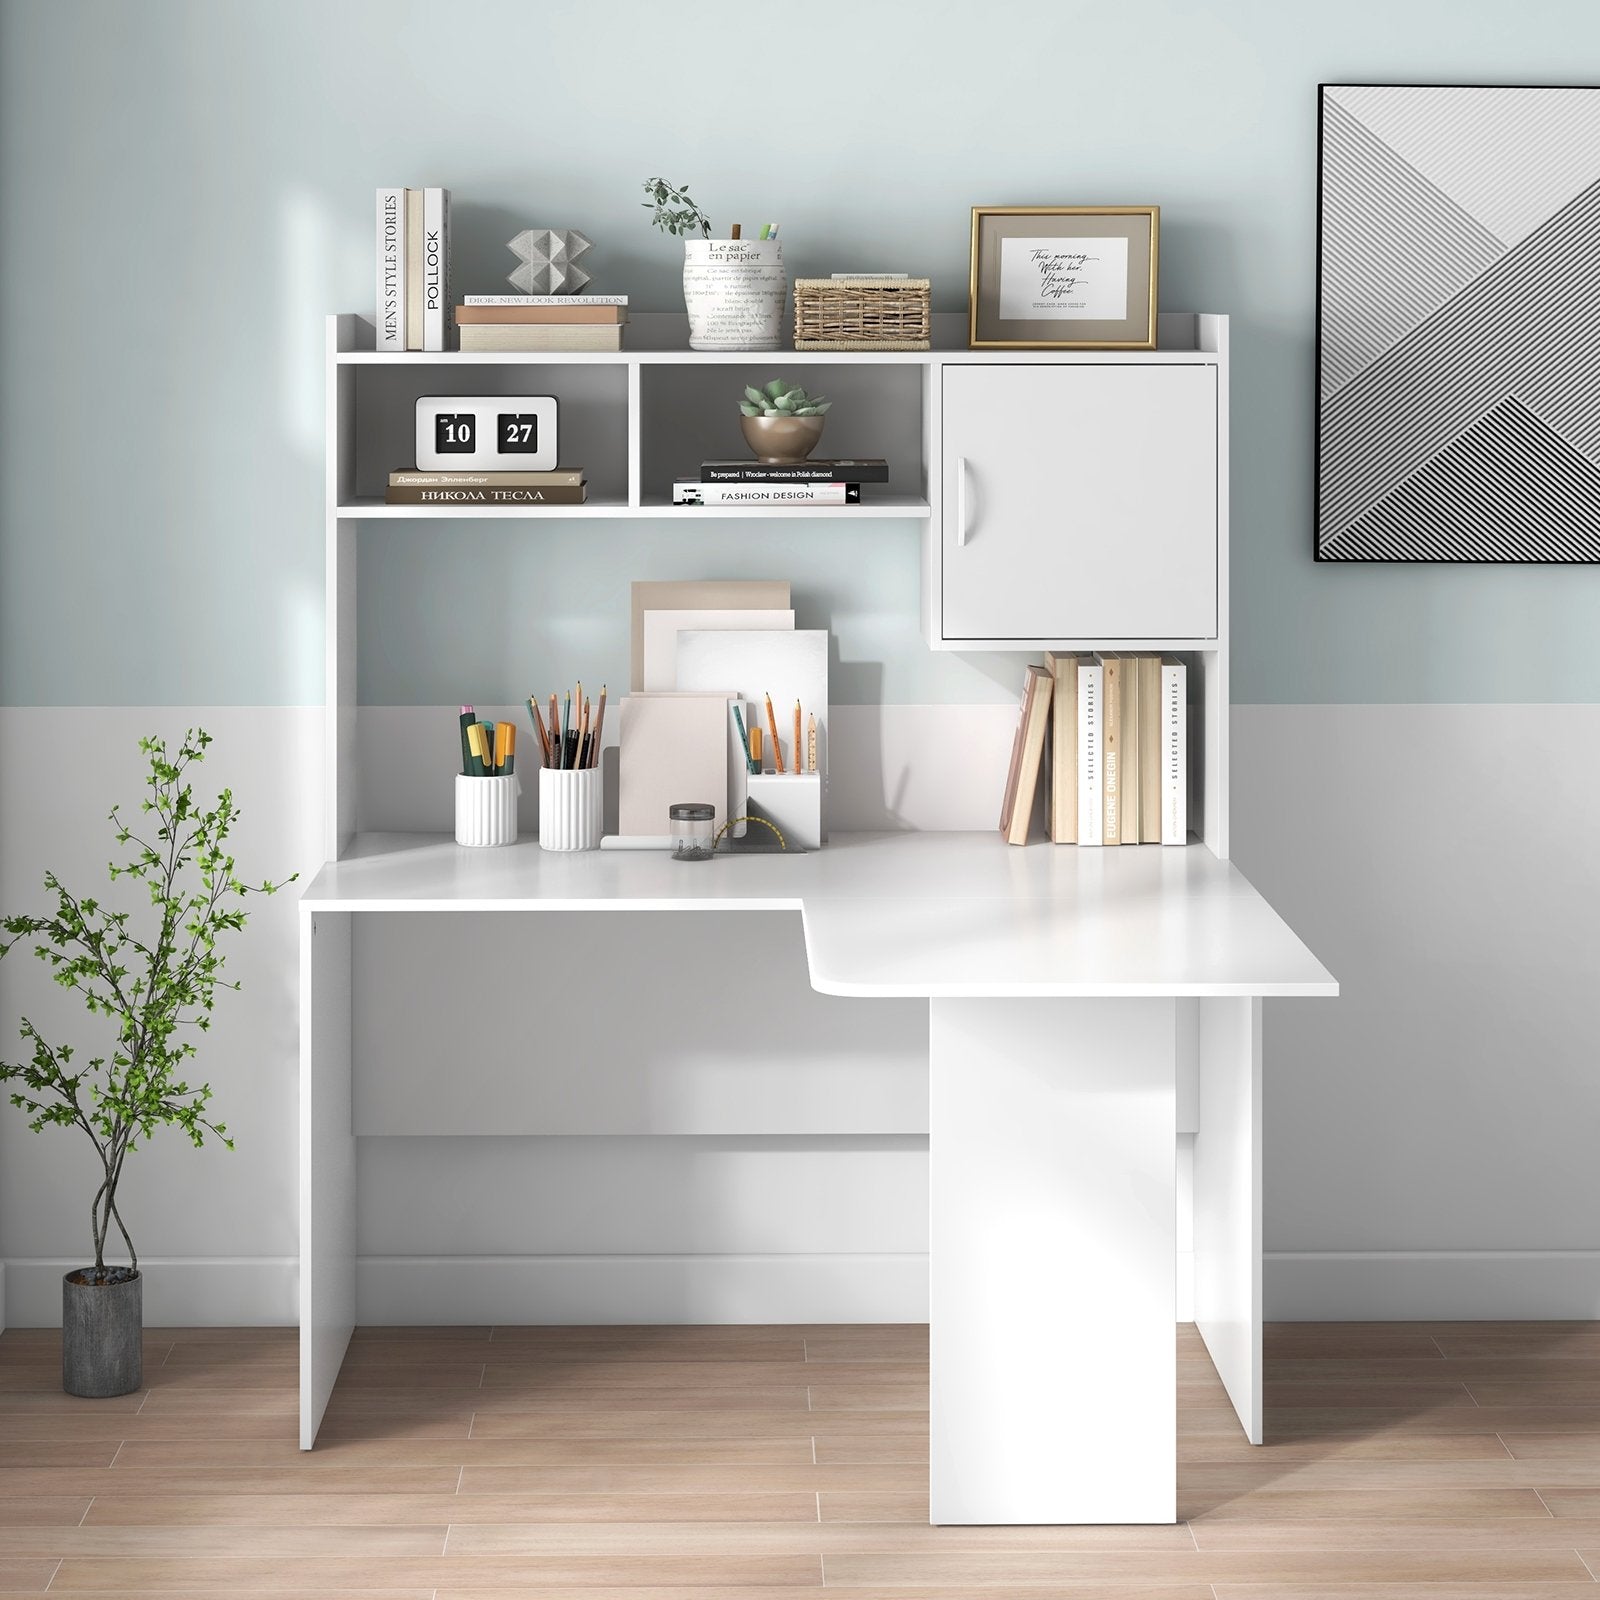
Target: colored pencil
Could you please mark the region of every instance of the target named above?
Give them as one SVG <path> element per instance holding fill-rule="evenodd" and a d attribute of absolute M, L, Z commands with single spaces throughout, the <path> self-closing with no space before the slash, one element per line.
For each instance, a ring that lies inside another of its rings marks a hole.
<path fill-rule="evenodd" d="M 797 699 L 795 703 L 794 714 L 794 740 L 792 748 L 793 766 L 795 774 L 800 774 L 802 770 L 802 723 L 801 702 Z"/>
<path fill-rule="evenodd" d="M 782 775 L 786 770 L 771 697 L 769 692 L 765 697 L 765 706 L 769 731 L 773 748 L 774 771 Z"/>
<path fill-rule="evenodd" d="M 540 744 L 541 760 L 545 765 L 549 765 L 549 741 L 536 698 L 530 694 L 527 701 L 532 721 Z"/>
<path fill-rule="evenodd" d="M 601 742 L 608 687 L 603 683 L 597 707 L 592 740 L 590 766 L 598 766 L 600 760 Z"/>

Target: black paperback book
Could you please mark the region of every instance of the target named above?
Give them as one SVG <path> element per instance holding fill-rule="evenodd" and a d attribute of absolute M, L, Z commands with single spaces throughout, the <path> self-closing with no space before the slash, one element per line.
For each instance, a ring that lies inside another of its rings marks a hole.
<path fill-rule="evenodd" d="M 815 482 L 884 483 L 888 478 L 887 461 L 881 458 L 823 460 L 788 463 L 765 463 L 757 461 L 707 461 L 702 463 L 701 481 L 707 483 L 803 483 Z"/>

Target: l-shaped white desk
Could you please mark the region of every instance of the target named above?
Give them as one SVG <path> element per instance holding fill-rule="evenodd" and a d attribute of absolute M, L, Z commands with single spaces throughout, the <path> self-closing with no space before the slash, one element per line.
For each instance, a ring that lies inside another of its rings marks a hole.
<path fill-rule="evenodd" d="M 1205 848 L 1011 848 L 989 833 L 842 835 L 813 855 L 728 857 L 691 865 L 654 853 L 545 854 L 535 844 L 476 851 L 430 836 L 363 835 L 302 896 L 301 1229 L 301 1447 L 312 1448 L 355 1324 L 355 1140 L 352 1130 L 351 921 L 364 913 L 792 911 L 801 914 L 811 986 L 824 993 L 857 997 L 926 997 L 930 1005 L 931 1520 L 938 1524 L 1162 1523 L 1176 1521 L 1176 1139 L 1179 1084 L 1192 1075 L 1201 1108 L 1194 1150 L 1195 1318 L 1249 1440 L 1261 1441 L 1261 999 L 1336 996 L 1337 983 L 1248 881 Z"/>

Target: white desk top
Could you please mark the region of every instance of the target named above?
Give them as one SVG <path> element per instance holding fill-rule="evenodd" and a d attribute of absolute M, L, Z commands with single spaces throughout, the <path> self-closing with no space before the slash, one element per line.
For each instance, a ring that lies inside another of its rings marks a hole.
<path fill-rule="evenodd" d="M 815 854 L 717 858 L 707 863 L 681 863 L 660 852 L 545 853 L 532 841 L 501 849 L 469 849 L 431 835 L 360 835 L 344 858 L 321 869 L 302 897 L 302 911 L 497 911 L 800 910 L 813 988 L 836 995 L 973 997 L 1334 996 L 1339 985 L 1249 882 L 1203 847 L 1098 849 L 1011 847 L 987 833 L 840 834 Z"/>

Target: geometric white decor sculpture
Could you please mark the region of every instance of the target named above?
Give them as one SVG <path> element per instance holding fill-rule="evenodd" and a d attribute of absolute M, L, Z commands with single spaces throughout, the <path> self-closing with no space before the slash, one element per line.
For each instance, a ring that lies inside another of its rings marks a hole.
<path fill-rule="evenodd" d="M 511 240 L 508 246 L 520 259 L 520 264 L 509 276 L 510 283 L 522 293 L 543 295 L 573 293 L 590 282 L 590 275 L 575 264 L 576 258 L 592 247 L 590 240 L 576 229 L 527 229 Z"/>

